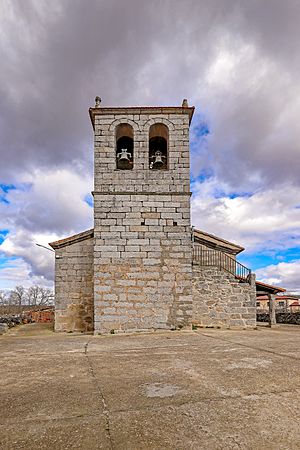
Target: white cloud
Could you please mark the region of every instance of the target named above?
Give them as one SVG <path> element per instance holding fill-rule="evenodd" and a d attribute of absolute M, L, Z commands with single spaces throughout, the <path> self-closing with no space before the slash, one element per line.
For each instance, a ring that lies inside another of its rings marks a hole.
<path fill-rule="evenodd" d="M 256 271 L 257 278 L 261 281 L 266 283 L 280 286 L 286 288 L 287 291 L 294 294 L 300 294 L 300 260 L 289 262 L 282 262 L 276 265 L 270 265 Z"/>
<path fill-rule="evenodd" d="M 253 190 L 268 184 L 274 186 L 284 183 L 288 180 L 299 185 L 299 154 L 300 130 L 298 126 L 298 119 L 300 112 L 300 89 L 295 76 L 282 66 L 280 62 L 265 55 L 253 44 L 240 40 L 238 45 L 234 44 L 234 36 L 227 42 L 223 43 L 213 59 L 207 65 L 206 75 L 194 93 L 196 104 L 200 104 L 209 124 L 210 134 L 206 139 L 206 152 L 200 145 L 192 161 L 192 170 L 195 177 L 203 169 L 212 170 L 218 179 L 230 185 L 235 189 Z"/>
<path fill-rule="evenodd" d="M 22 259 L 18 258 L 13 260 L 9 259 L 1 266 L 0 275 L 0 290 L 8 290 L 12 289 L 17 285 L 22 285 L 27 288 L 33 285 L 40 285 L 46 287 L 53 288 L 53 281 L 50 280 L 43 276 L 32 275 L 31 266 Z"/>
<path fill-rule="evenodd" d="M 300 190 L 289 184 L 264 190 L 248 195 L 230 198 L 231 192 L 228 185 L 220 183 L 215 177 L 202 183 L 196 182 L 194 186 L 192 200 L 192 221 L 196 227 L 237 243 L 246 247 L 248 251 L 260 251 L 264 249 L 285 249 L 300 243 L 300 208 L 296 206 L 300 205 Z"/>
<path fill-rule="evenodd" d="M 92 226 L 92 210 L 83 199 L 91 191 L 91 178 L 66 169 L 59 169 L 46 172 L 37 171 L 21 181 L 31 188 L 8 191 L 7 199 L 11 204 L 0 204 L 1 222 L 0 228 L 9 228 L 9 233 L 0 246 L 0 251 L 9 257 L 15 257 L 22 258 L 23 262 L 19 261 L 1 270 L 1 279 L 4 284 L 6 275 L 12 284 L 15 275 L 15 284 L 20 283 L 22 278 L 25 284 L 33 284 L 37 279 L 45 286 L 54 279 L 54 253 L 37 246 L 36 243 L 46 245 L 50 242 L 84 230 Z"/>
<path fill-rule="evenodd" d="M 91 209 L 84 200 L 85 196 L 92 190 L 92 179 L 90 175 L 85 173 L 79 174 L 69 169 L 63 168 L 55 170 L 50 170 L 46 171 L 36 170 L 31 174 L 24 177 L 22 181 L 32 185 L 31 190 L 12 190 L 7 197 L 12 206 L 12 213 L 15 221 L 15 225 L 36 232 L 67 232 L 72 231 L 76 228 L 80 230 L 85 227 L 88 222 L 92 220 Z"/>
<path fill-rule="evenodd" d="M 54 253 L 52 252 L 37 246 L 36 243 L 40 243 L 45 246 L 47 243 L 57 239 L 57 235 L 52 234 L 52 235 L 41 233 L 37 234 L 31 233 L 21 228 L 16 231 L 9 234 L 0 247 L 0 251 L 9 257 L 15 257 L 22 258 L 26 267 L 27 273 L 34 276 L 42 277 L 48 280 L 53 280 L 54 274 Z"/>

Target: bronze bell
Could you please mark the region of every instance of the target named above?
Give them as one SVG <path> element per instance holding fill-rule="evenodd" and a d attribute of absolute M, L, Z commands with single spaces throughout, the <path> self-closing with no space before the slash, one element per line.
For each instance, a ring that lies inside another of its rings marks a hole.
<path fill-rule="evenodd" d="M 160 152 L 159 150 L 155 152 L 153 166 L 152 164 L 153 169 L 160 169 L 162 168 L 164 164 L 163 159 L 164 158 L 161 151 Z"/>
<path fill-rule="evenodd" d="M 130 163 L 131 153 L 126 149 L 122 149 L 120 150 L 122 151 L 117 154 L 118 166 L 119 169 L 131 169 L 131 161 Z"/>

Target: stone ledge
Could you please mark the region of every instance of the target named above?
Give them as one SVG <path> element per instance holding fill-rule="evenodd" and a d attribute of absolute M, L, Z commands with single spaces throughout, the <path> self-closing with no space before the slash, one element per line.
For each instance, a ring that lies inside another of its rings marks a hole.
<path fill-rule="evenodd" d="M 89 230 L 76 234 L 60 240 L 49 243 L 50 246 L 54 249 L 58 249 L 66 246 L 69 245 L 80 242 L 87 239 L 95 237 L 94 236 L 94 229 L 89 229 Z"/>
<path fill-rule="evenodd" d="M 164 192 L 144 191 L 92 191 L 91 193 L 94 197 L 95 193 L 97 195 L 153 195 L 164 196 L 162 195 L 168 196 L 172 195 L 181 196 L 191 196 L 193 192 L 186 192 L 168 191 Z"/>

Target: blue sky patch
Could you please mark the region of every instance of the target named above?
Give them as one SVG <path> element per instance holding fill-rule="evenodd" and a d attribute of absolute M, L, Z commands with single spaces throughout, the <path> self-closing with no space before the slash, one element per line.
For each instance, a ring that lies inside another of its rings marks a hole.
<path fill-rule="evenodd" d="M 16 186 L 12 184 L 0 184 L 0 187 L 2 191 L 6 194 L 11 190 L 15 190 L 16 188 Z"/>
<path fill-rule="evenodd" d="M 291 262 L 300 259 L 300 247 L 290 247 L 292 248 L 282 250 L 278 250 L 274 249 L 270 250 L 265 249 L 261 249 L 255 253 L 251 253 L 251 254 L 246 251 L 237 256 L 238 261 L 250 268 L 254 271 L 258 269 L 263 268 L 270 265 L 276 265 L 282 262 Z"/>
<path fill-rule="evenodd" d="M 246 198 L 250 198 L 252 195 L 252 193 L 248 192 L 234 192 L 230 193 L 226 196 L 230 198 L 230 199 L 234 199 L 239 197 Z"/>
<path fill-rule="evenodd" d="M 9 232 L 9 230 L 5 229 L 1 230 L 0 231 L 0 245 L 2 244 Z"/>
<path fill-rule="evenodd" d="M 202 183 L 213 177 L 214 173 L 213 174 L 213 170 L 207 169 L 205 170 L 204 168 L 197 177 L 192 177 L 192 174 L 191 177 L 191 182 L 192 184 L 198 182 Z M 193 192 L 193 185 L 191 185 L 191 189 Z"/>
<path fill-rule="evenodd" d="M 273 256 L 264 254 L 256 253 L 258 254 L 247 254 L 247 250 L 242 253 L 243 254 L 237 255 L 237 260 L 242 264 L 249 268 L 255 272 L 255 270 L 265 267 L 269 265 L 277 264 L 278 262 Z"/>
<path fill-rule="evenodd" d="M 8 184 L 0 183 L 0 202 L 8 205 L 10 202 L 7 198 L 7 196 L 11 190 L 19 190 L 25 192 L 29 192 L 33 185 L 32 183 Z"/>
<path fill-rule="evenodd" d="M 12 190 L 16 189 L 16 186 L 12 184 L 2 184 L 4 183 L 0 184 L 0 202 L 5 204 L 9 204 L 10 203 L 6 197 L 10 190 Z"/>
<path fill-rule="evenodd" d="M 92 194 L 88 193 L 90 194 L 88 194 L 84 197 L 84 201 L 91 207 L 93 207 L 94 203 L 93 201 L 93 197 Z"/>
<path fill-rule="evenodd" d="M 196 112 L 192 124 L 192 134 L 194 134 L 197 138 L 209 135 L 211 131 L 210 130 L 207 119 L 206 115 L 201 112 Z"/>
<path fill-rule="evenodd" d="M 9 264 L 10 261 L 14 261 L 18 259 L 22 259 L 21 257 L 11 256 L 9 257 L 0 252 L 0 269 L 2 269 L 6 268 Z"/>
<path fill-rule="evenodd" d="M 197 137 L 201 137 L 206 136 L 211 133 L 210 132 L 208 125 L 208 124 L 202 121 L 198 123 L 194 128 L 195 133 Z"/>
<path fill-rule="evenodd" d="M 226 193 L 222 190 L 218 191 L 219 190 L 215 191 L 214 196 L 216 198 L 221 198 L 225 197 L 231 199 L 240 198 L 238 197 L 246 198 L 250 198 L 252 195 L 252 193 L 248 192 L 234 192 Z"/>
<path fill-rule="evenodd" d="M 0 194 L 0 202 L 2 203 L 9 204 L 10 203 L 6 198 L 5 196 L 1 196 Z"/>

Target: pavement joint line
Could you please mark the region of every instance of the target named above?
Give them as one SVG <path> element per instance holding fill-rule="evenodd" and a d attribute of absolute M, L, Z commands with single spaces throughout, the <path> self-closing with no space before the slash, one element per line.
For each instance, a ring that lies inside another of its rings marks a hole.
<path fill-rule="evenodd" d="M 288 358 L 293 360 L 300 361 L 300 358 L 296 356 L 286 354 L 277 352 L 272 350 L 268 350 L 263 348 L 255 347 L 245 344 L 236 341 L 232 341 L 228 339 L 223 339 L 219 337 L 210 335 L 203 333 L 199 332 L 197 333 L 203 336 L 207 337 L 224 342 L 227 342 L 231 344 L 237 345 L 254 350 L 263 352 L 275 355 L 275 356 Z"/>
<path fill-rule="evenodd" d="M 110 427 L 110 419 L 109 412 L 105 398 L 97 378 L 94 372 L 93 366 L 88 354 L 88 346 L 90 342 L 90 338 L 84 346 L 84 354 L 88 363 L 89 369 L 94 382 L 99 394 L 101 402 L 103 406 L 103 410 L 102 414 L 103 414 L 105 419 L 106 425 L 105 429 L 107 434 L 108 439 L 111 450 L 115 449 L 114 448 L 111 432 Z"/>

